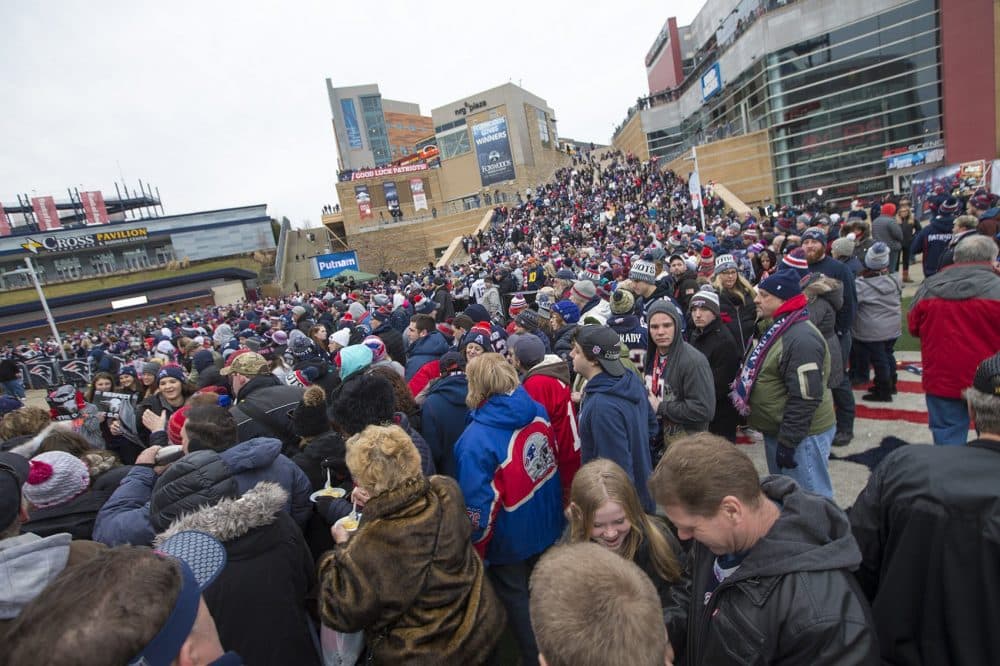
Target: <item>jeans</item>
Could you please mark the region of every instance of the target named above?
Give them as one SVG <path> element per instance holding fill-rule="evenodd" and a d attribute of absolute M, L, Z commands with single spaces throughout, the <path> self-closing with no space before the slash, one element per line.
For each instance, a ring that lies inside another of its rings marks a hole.
<path fill-rule="evenodd" d="M 831 389 L 836 418 L 836 432 L 853 435 L 853 428 L 855 416 L 855 403 L 849 373 L 845 372 L 840 385 Z M 852 344 L 852 333 L 848 331 L 839 336 L 842 354 L 839 360 L 846 367 Z M 831 364 L 838 361 L 837 357 L 831 352 Z"/>
<path fill-rule="evenodd" d="M 865 351 L 871 364 L 874 368 L 875 382 L 881 386 L 890 386 L 895 367 L 894 352 L 895 339 L 882 341 L 858 341 L 854 346 Z"/>
<path fill-rule="evenodd" d="M 926 394 L 926 402 L 929 418 L 929 425 L 935 445 L 963 445 L 967 442 L 970 423 L 966 402 L 964 400 L 947 398 Z"/>
<path fill-rule="evenodd" d="M 18 378 L 2 382 L 2 385 L 5 393 L 18 398 L 23 399 L 26 397 L 25 390 L 21 380 Z"/>
<path fill-rule="evenodd" d="M 795 480 L 802 489 L 833 499 L 833 490 L 828 468 L 828 459 L 836 429 L 832 427 L 823 433 L 808 436 L 799 443 L 795 451 L 795 460 L 798 466 L 792 469 L 779 469 L 776 462 L 777 436 L 764 433 L 764 439 L 768 470 L 773 474 L 783 474 Z"/>
<path fill-rule="evenodd" d="M 521 655 L 521 664 L 538 664 L 538 649 L 530 622 L 529 603 L 529 589 L 528 585 L 531 573 L 541 554 L 537 554 L 524 561 L 510 564 L 487 566 L 487 573 L 495 591 L 503 604 L 507 613 L 507 620 L 516 638 Z M 493 628 L 498 631 L 503 628 Z"/>

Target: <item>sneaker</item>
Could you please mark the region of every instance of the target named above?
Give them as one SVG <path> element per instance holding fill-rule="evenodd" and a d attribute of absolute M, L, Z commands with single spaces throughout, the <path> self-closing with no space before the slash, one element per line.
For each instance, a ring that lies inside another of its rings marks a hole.
<path fill-rule="evenodd" d="M 870 392 L 863 395 L 861 400 L 872 402 L 892 402 L 893 400 L 891 394 L 884 394 L 873 389 Z"/>
<path fill-rule="evenodd" d="M 848 445 L 852 441 L 853 437 L 853 433 L 837 432 L 833 440 L 832 444 L 839 447 Z"/>

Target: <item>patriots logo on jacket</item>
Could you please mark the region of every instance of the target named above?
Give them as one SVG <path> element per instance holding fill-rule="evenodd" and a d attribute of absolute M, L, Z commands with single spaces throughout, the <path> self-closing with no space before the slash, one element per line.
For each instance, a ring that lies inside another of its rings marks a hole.
<path fill-rule="evenodd" d="M 547 474 L 555 465 L 555 459 L 548 439 L 543 433 L 535 432 L 528 437 L 523 450 L 523 467 L 532 481 L 536 482 Z"/>

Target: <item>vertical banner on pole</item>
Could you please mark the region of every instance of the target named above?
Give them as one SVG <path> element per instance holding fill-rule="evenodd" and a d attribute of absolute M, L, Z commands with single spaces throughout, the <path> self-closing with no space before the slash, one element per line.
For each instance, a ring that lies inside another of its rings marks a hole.
<path fill-rule="evenodd" d="M 79 193 L 80 200 L 83 207 L 88 225 L 109 224 L 109 218 L 102 193 L 99 191 L 91 191 Z"/>
<path fill-rule="evenodd" d="M 423 182 L 421 178 L 412 178 L 410 181 L 410 187 L 415 210 L 427 210 L 428 208 L 426 196 L 424 190 Z"/>
<path fill-rule="evenodd" d="M 31 199 L 32 207 L 41 232 L 50 230 L 61 229 L 62 227 L 53 197 L 47 196 L 45 197 L 35 197 Z"/>

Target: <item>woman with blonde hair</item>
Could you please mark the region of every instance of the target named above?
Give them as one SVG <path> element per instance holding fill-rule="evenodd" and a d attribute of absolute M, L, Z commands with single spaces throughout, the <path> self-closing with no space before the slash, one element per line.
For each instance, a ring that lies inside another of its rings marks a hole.
<path fill-rule="evenodd" d="M 615 552 L 639 566 L 654 583 L 663 607 L 667 609 L 674 588 L 680 584 L 682 576 L 681 547 L 669 528 L 660 518 L 644 513 L 635 488 L 622 468 L 610 459 L 596 459 L 582 466 L 574 478 L 570 493 L 568 542 L 592 541 Z"/>
<path fill-rule="evenodd" d="M 515 370 L 502 355 L 491 352 L 472 357 L 466 369 L 468 388 L 466 404 L 471 409 L 468 424 L 454 447 L 458 480 L 472 525 L 472 542 L 488 564 L 488 574 L 505 607 L 525 665 L 538 662 L 538 654 L 528 610 L 528 581 L 534 565 L 543 552 L 556 542 L 563 531 L 562 492 L 556 463 L 553 433 L 544 407 L 533 400 L 520 384 Z"/>
<path fill-rule="evenodd" d="M 348 532 L 340 523 L 331 528 L 336 546 L 319 564 L 321 591 L 320 608 L 324 624 L 340 632 L 365 631 L 366 648 L 373 663 L 446 663 L 479 664 L 490 658 L 502 632 L 504 612 L 484 573 L 484 566 L 470 543 L 471 526 L 460 489 L 452 478 L 441 476 L 423 477 L 420 456 L 408 434 L 398 426 L 370 426 L 348 440 L 346 462 L 356 485 L 354 497 L 363 513 L 356 531 Z"/>

